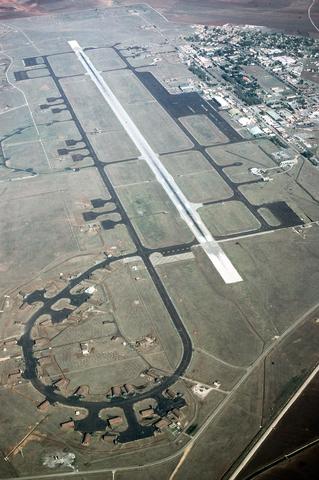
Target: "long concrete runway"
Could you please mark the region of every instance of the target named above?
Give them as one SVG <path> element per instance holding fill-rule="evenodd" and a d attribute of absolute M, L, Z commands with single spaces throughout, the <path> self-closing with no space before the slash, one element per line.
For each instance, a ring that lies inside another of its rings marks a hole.
<path fill-rule="evenodd" d="M 235 283 L 243 280 L 225 253 L 213 237 L 197 212 L 196 206 L 189 202 L 172 177 L 163 165 L 159 157 L 153 150 L 114 94 L 108 86 L 98 70 L 94 66 L 90 60 L 76 40 L 68 41 L 70 46 L 94 83 L 106 101 L 141 154 L 141 158 L 146 161 L 157 179 L 177 209 L 181 217 L 186 223 L 205 252 L 225 282 L 226 283 Z"/>

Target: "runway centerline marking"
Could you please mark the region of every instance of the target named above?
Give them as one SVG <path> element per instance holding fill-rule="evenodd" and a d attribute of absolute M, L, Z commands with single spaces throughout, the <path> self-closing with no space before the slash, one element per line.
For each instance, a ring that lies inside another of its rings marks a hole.
<path fill-rule="evenodd" d="M 190 202 L 187 199 L 176 183 L 174 179 L 161 162 L 158 154 L 156 154 L 121 104 L 117 98 L 76 40 L 71 40 L 68 43 L 109 106 L 141 154 L 140 158 L 146 161 L 153 172 L 157 180 L 161 185 L 173 203 L 182 218 L 188 226 L 214 266 L 223 279 L 226 284 L 243 281 L 241 277 L 236 269 L 221 247 L 215 240 L 197 212 L 196 207 Z"/>

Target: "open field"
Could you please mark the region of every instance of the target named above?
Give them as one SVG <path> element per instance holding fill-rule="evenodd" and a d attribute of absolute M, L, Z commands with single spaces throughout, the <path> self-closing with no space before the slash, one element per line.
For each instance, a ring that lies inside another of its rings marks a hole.
<path fill-rule="evenodd" d="M 149 248 L 153 248 L 172 245 L 179 243 L 187 243 L 193 241 L 193 235 L 185 223 L 180 217 L 177 211 L 163 189 L 157 181 L 145 181 L 117 187 L 116 190 L 123 205 L 126 210 L 129 217 L 135 226 L 141 238 L 143 244 Z"/>
<path fill-rule="evenodd" d="M 231 294 L 226 292 L 221 282 L 213 278 L 213 272 L 204 264 L 202 256 L 196 256 L 197 260 L 187 260 L 172 264 L 168 263 L 157 267 L 187 323 L 189 331 L 193 332 L 195 345 L 221 359 L 238 366 L 248 365 L 263 348 L 264 341 L 267 345 L 275 334 L 284 332 L 289 326 L 292 318 L 298 318 L 306 308 L 298 304 L 301 295 L 307 305 L 315 304 L 315 279 L 317 275 L 315 267 L 307 257 L 306 250 L 314 248 L 318 227 L 315 225 L 307 230 L 306 238 L 300 243 L 300 235 L 291 229 L 280 231 L 267 235 L 222 243 L 224 248 L 245 279 L 245 282 L 232 286 L 231 301 L 228 297 L 227 307 L 228 314 L 225 309 L 225 296 Z M 287 260 L 283 268 L 282 260 L 287 250 L 294 250 L 297 260 L 293 265 Z M 259 269 L 260 286 L 256 285 L 256 279 L 253 273 L 258 267 L 256 261 L 264 266 Z M 312 279 L 310 288 L 305 292 L 303 287 L 305 276 Z M 295 278 L 289 290 L 282 288 L 287 278 Z M 255 304 L 248 307 L 247 298 L 254 299 Z M 305 261 L 307 274 L 300 274 Z M 185 290 L 191 293 L 180 302 Z M 249 349 L 240 350 L 243 344 L 250 345 Z M 282 308 L 283 292 L 285 296 L 285 309 Z M 273 279 L 269 285 L 266 278 L 273 275 Z M 268 303 L 269 298 L 273 299 L 271 309 Z M 239 335 L 243 335 L 243 341 L 238 341 Z M 224 336 L 224 327 L 227 332 L 227 340 Z M 223 316 L 223 321 L 218 320 L 219 315 Z M 268 284 L 264 291 L 262 286 Z M 220 301 L 220 309 L 218 305 L 218 297 Z M 212 289 L 215 293 L 213 299 Z M 278 304 L 273 303 L 278 299 Z M 232 322 L 236 327 L 232 328 Z"/>
<path fill-rule="evenodd" d="M 250 231 L 258 230 L 260 226 L 259 222 L 243 203 L 235 201 L 228 201 L 228 202 L 209 205 L 203 207 L 199 209 L 199 214 L 212 233 L 215 237 L 222 236 L 226 236 L 232 234 L 238 234 Z"/>
<path fill-rule="evenodd" d="M 54 56 L 50 57 L 50 64 L 54 70 L 55 74 L 59 77 L 78 75 L 82 75 L 86 72 L 80 63 L 78 62 L 72 53 L 67 53 Z"/>
<path fill-rule="evenodd" d="M 206 384 L 212 386 L 215 381 L 219 381 L 221 384 L 220 388 L 224 391 L 230 391 L 240 379 L 245 371 L 245 368 L 221 362 L 218 358 L 213 356 L 199 348 L 194 350 L 194 354 L 187 373 L 187 377 L 197 382 Z M 204 400 L 203 406 L 207 403 Z"/>
<path fill-rule="evenodd" d="M 161 160 L 166 169 L 176 178 L 182 175 L 186 175 L 194 173 L 203 172 L 208 172 L 213 169 L 209 163 L 200 152 L 191 150 L 189 151 L 174 154 L 162 155 Z"/>
<path fill-rule="evenodd" d="M 105 169 L 113 185 L 117 187 L 138 183 L 142 183 L 155 180 L 154 175 L 145 161 L 146 160 L 133 160 L 128 162 L 124 162 L 107 166 Z"/>
<path fill-rule="evenodd" d="M 222 147 L 217 146 L 206 149 L 209 154 L 218 165 L 224 166 L 230 168 L 236 163 L 238 168 L 244 166 L 247 172 L 249 168 L 254 167 L 265 168 L 274 166 L 276 162 L 268 155 L 279 150 L 272 142 L 267 139 L 262 139 L 260 140 L 256 140 L 230 144 Z M 251 179 L 251 176 L 246 179 Z M 230 170 L 226 170 L 227 173 Z"/>
<path fill-rule="evenodd" d="M 27 107 L 21 107 L 21 108 L 11 111 L 5 114 L 6 121 L 2 127 L 0 141 L 4 141 L 8 145 L 16 143 L 20 143 L 28 141 L 33 140 L 36 135 L 35 129 Z"/>
<path fill-rule="evenodd" d="M 38 125 L 39 130 L 41 137 L 45 142 L 45 151 L 50 163 L 50 168 L 54 170 L 60 170 L 69 168 L 80 168 L 94 165 L 93 164 L 93 160 L 79 131 L 74 122 L 70 121 L 61 121 L 54 123 L 55 122 Z"/>
<path fill-rule="evenodd" d="M 95 85 L 85 76 L 78 77 L 62 79 L 61 82 L 63 89 L 75 111 L 79 120 L 86 132 L 92 133 L 101 131 L 105 132 L 122 130 L 122 127 L 113 113 L 106 103 L 100 100 L 100 95 Z"/>
<path fill-rule="evenodd" d="M 96 67 L 98 69 L 102 71 L 113 70 L 121 69 L 126 67 L 123 61 L 112 48 L 99 48 L 95 49 L 87 50 L 87 54 L 90 59 Z"/>
<path fill-rule="evenodd" d="M 47 171 L 50 167 L 46 158 L 42 147 L 40 142 L 28 142 L 20 144 L 22 143 L 13 144 L 3 147 L 4 154 L 6 159 L 6 163 L 8 167 L 16 169 L 20 169 L 25 170 L 31 168 L 36 172 L 43 171 Z"/>
<path fill-rule="evenodd" d="M 106 288 L 110 295 L 110 301 L 112 301 L 115 318 L 118 324 L 119 330 L 129 343 L 134 343 L 145 336 L 150 335 L 157 339 L 157 344 L 165 354 L 166 362 L 170 368 L 174 369 L 180 360 L 182 347 L 181 342 L 173 325 L 153 285 L 145 267 L 139 259 L 123 265 L 118 265 L 116 269 L 106 279 Z M 118 293 L 119 288 L 126 294 L 119 298 Z M 153 349 L 158 352 L 157 345 L 145 353 L 153 353 Z"/>
<path fill-rule="evenodd" d="M 304 248 L 313 249 L 317 233 L 317 226 L 309 230 L 307 237 L 300 245 L 298 234 L 292 231 L 278 232 L 266 238 L 244 239 L 236 242 L 229 242 L 225 246 L 227 252 L 245 277 L 245 298 L 240 292 L 242 284 L 235 285 L 231 291 L 225 292 L 228 304 L 240 297 L 240 312 L 246 318 L 250 318 L 255 333 L 266 342 L 261 351 L 256 352 L 256 360 L 263 350 L 274 341 L 274 335 L 280 335 L 289 329 L 315 302 L 316 271 L 307 260 L 307 255 Z M 264 377 L 262 362 L 256 361 L 255 373 L 238 388 L 237 392 L 222 414 L 213 421 L 203 435 L 204 443 L 197 442 L 178 473 L 177 478 L 192 478 L 192 468 L 196 468 L 204 462 L 207 449 L 207 442 L 212 442 L 213 460 L 210 450 L 209 454 L 214 466 L 214 476 L 203 467 L 201 474 L 202 478 L 219 479 L 227 467 L 226 457 L 223 452 L 227 441 L 228 453 L 235 457 L 241 453 L 238 447 L 239 437 L 244 443 L 250 441 L 257 432 L 289 397 L 304 376 L 318 360 L 318 355 L 311 347 L 311 339 L 314 334 L 316 313 L 305 317 L 299 327 L 284 341 L 277 346 L 273 344 L 272 353 L 267 356 Z M 238 323 L 238 310 L 235 316 L 230 312 L 213 330 L 216 335 L 205 344 L 207 331 L 203 330 L 204 322 L 214 322 L 218 319 L 217 295 L 222 295 L 222 290 L 212 278 L 205 266 L 203 273 L 198 267 L 190 269 L 190 261 L 184 261 L 173 265 L 167 264 L 157 267 L 184 319 L 192 318 L 194 323 L 188 323 L 188 327 L 192 334 L 196 352 L 187 374 L 192 378 L 210 384 L 214 380 L 221 381 L 221 389 L 232 389 L 234 384 L 245 373 L 245 368 L 239 369 L 240 364 L 228 354 L 226 363 L 224 355 L 226 346 L 231 349 L 232 342 L 231 327 L 226 338 L 222 339 L 222 327 L 227 317 L 235 322 L 234 335 L 237 344 L 232 349 L 232 354 L 237 353 L 242 363 L 247 352 L 240 353 L 242 342 L 238 336 L 244 334 L 244 323 Z M 214 292 L 214 306 L 210 310 L 210 316 L 204 313 L 203 298 L 198 304 L 193 301 L 200 296 L 196 290 L 197 286 L 203 291 L 207 278 L 211 278 L 211 288 Z M 311 278 L 312 292 L 308 289 L 307 296 L 304 295 L 304 278 L 298 276 L 303 261 L 307 262 L 307 277 Z M 283 253 L 287 248 L 294 248 L 299 264 L 293 266 L 287 261 L 283 267 L 282 263 Z M 194 296 L 180 302 L 182 283 Z M 285 278 L 296 279 L 289 291 L 281 288 L 286 282 Z M 254 301 L 250 315 L 247 309 L 246 294 Z M 258 268 L 261 285 L 254 285 L 257 277 L 251 272 Z M 238 420 L 243 414 L 245 419 L 241 427 L 245 429 L 238 432 Z M 261 393 L 265 387 L 265 402 L 262 410 Z M 262 293 L 262 285 L 268 285 L 266 298 Z M 225 436 L 219 433 L 229 427 L 229 433 Z M 266 279 L 267 274 L 272 277 L 272 286 Z M 246 402 L 253 398 L 255 404 L 248 406 Z M 303 298 L 303 307 L 294 300 Z M 192 276 L 191 272 L 197 271 L 196 279 L 191 280 Z M 246 268 L 250 271 L 249 276 L 245 275 Z M 205 339 L 201 338 L 201 332 L 205 332 Z M 284 301 L 286 309 L 281 309 Z M 259 262 L 264 267 L 258 267 Z M 271 249 L 272 257 L 268 254 Z"/>
<path fill-rule="evenodd" d="M 249 75 L 250 75 L 257 79 L 258 84 L 265 90 L 271 93 L 275 88 L 279 89 L 284 90 L 291 93 L 291 90 L 281 81 L 277 79 L 277 78 L 270 74 L 261 67 L 257 65 L 248 65 L 243 67 L 244 71 Z"/>
<path fill-rule="evenodd" d="M 228 139 L 209 119 L 206 115 L 191 115 L 190 116 L 179 118 L 182 123 L 198 142 L 200 144 L 205 146 L 209 145 L 213 145 L 221 143 L 227 143 Z"/>
<path fill-rule="evenodd" d="M 196 259 L 170 264 L 164 264 L 157 267 L 164 282 L 178 307 L 187 327 L 193 338 L 194 346 L 226 362 L 238 367 L 248 366 L 262 351 L 264 342 L 255 332 L 247 318 L 247 314 L 242 309 L 238 310 L 238 305 L 235 298 L 226 303 L 223 295 L 221 282 L 216 279 L 209 278 L 198 268 Z M 240 288 L 241 284 L 237 284 L 232 287 L 233 293 Z M 189 292 L 185 298 L 183 292 Z M 212 289 L 216 293 L 212 296 Z M 212 286 L 215 279 L 216 284 Z"/>
<path fill-rule="evenodd" d="M 0 283 L 1 291 L 16 283 L 26 279 L 31 275 L 37 272 L 63 252 L 71 252 L 78 249 L 68 222 L 68 218 L 64 203 L 60 193 L 46 182 L 39 181 L 39 178 L 31 178 L 28 183 L 15 183 L 17 188 L 15 194 L 10 188 L 10 193 L 1 188 L 2 192 L 1 229 L 1 258 L 0 262 L 2 273 Z"/>
<path fill-rule="evenodd" d="M 225 200 L 233 196 L 233 191 L 221 177 L 217 172 L 212 169 L 208 172 L 200 172 L 195 174 L 185 175 L 180 175 L 176 181 L 178 185 L 190 201 L 196 203 Z"/>
<path fill-rule="evenodd" d="M 191 202 L 198 203 L 213 201 L 221 201 L 232 197 L 233 191 L 203 156 L 200 152 L 194 151 L 186 151 L 186 152 L 164 155 L 161 158 L 162 163 L 172 175 L 179 187 Z"/>
<path fill-rule="evenodd" d="M 291 32 L 315 32 L 307 17 L 308 1 L 302 0 L 285 2 L 257 0 L 253 2 L 246 0 L 230 0 L 226 3 L 220 0 L 207 0 L 199 5 L 195 0 L 181 0 L 177 1 L 167 0 L 150 0 L 149 4 L 163 14 L 171 21 L 193 24 L 198 23 L 218 25 L 227 23 L 261 25 L 276 29 L 283 29 Z M 2 19 L 41 15 L 59 12 L 75 12 L 86 8 L 103 7 L 109 7 L 113 5 L 112 1 L 108 2 L 101 0 L 82 0 L 75 5 L 65 0 L 53 1 L 23 2 L 15 0 L 9 8 L 7 2 L 3 2 L 4 6 L 0 5 L 0 14 Z M 139 4 L 139 0 L 119 0 L 117 4 L 126 5 Z M 318 21 L 319 12 L 315 5 L 313 12 L 314 22 Z"/>
<path fill-rule="evenodd" d="M 112 91 L 116 96 L 122 105 L 124 106 L 128 104 L 138 104 L 142 103 L 155 102 L 153 97 L 143 85 L 129 69 L 112 72 L 108 72 L 103 74 L 104 79 Z M 92 59 L 93 64 L 95 65 L 93 61 Z"/>
<path fill-rule="evenodd" d="M 126 109 L 131 118 L 142 133 L 153 149 L 156 152 L 160 154 L 168 153 L 180 150 L 184 150 L 192 147 L 192 143 L 163 108 L 156 102 L 133 105 L 129 104 Z M 152 122 L 148 121 L 152 118 Z"/>
<path fill-rule="evenodd" d="M 51 77 L 41 78 L 42 77 L 30 79 L 20 80 L 23 84 L 23 90 L 28 100 L 28 104 L 34 107 L 38 106 L 42 104 L 46 104 L 48 98 L 60 98 L 59 92 L 55 84 L 53 79 Z M 10 76 L 14 81 L 14 75 L 10 71 Z M 14 70 L 19 70 L 16 66 Z M 22 84 L 19 85 L 22 86 Z"/>
<path fill-rule="evenodd" d="M 75 2 L 64 11 L 65 1 L 24 3 L 23 9 L 42 14 L 9 22 L 12 27 L 0 26 L 4 69 L 0 75 L 5 87 L 0 92 L 2 129 L 0 143 L 0 192 L 2 203 L 0 218 L 0 396 L 3 407 L 0 470 L 0 478 L 57 475 L 83 480 L 168 479 L 182 458 L 172 480 L 219 480 L 257 434 L 263 430 L 318 362 L 316 343 L 318 288 L 319 225 L 295 226 L 318 218 L 318 175 L 311 163 L 301 161 L 288 173 L 274 176 L 272 182 L 262 182 L 248 170 L 253 167 L 271 168 L 277 161 L 272 156 L 279 148 L 266 139 L 244 141 L 195 94 L 176 95 L 179 81 L 192 76 L 178 58 L 176 47 L 191 28 L 173 24 L 146 5 L 87 10 L 76 14 L 77 9 L 96 3 Z M 242 282 L 226 284 L 204 251 L 230 261 Z M 74 465 L 50 469 L 44 461 L 60 454 L 75 454 Z M 128 118 L 120 115 L 119 101 L 141 133 L 142 141 Z M 159 57 L 155 66 L 132 69 L 150 58 Z M 104 80 L 117 100 L 113 104 L 107 96 Z M 45 16 L 44 11 L 55 12 L 57 3 L 64 14 Z M 193 214 L 198 231 L 187 226 Z M 202 15 L 207 5 L 200 2 L 197 14 Z M 84 50 L 72 53 L 76 41 Z M 143 72 L 153 72 L 160 84 Z M 183 10 L 179 1 L 174 10 Z"/>
<path fill-rule="evenodd" d="M 131 250 L 133 245 L 124 225 L 119 225 L 113 230 L 89 230 L 83 217 L 84 212 L 92 209 L 91 199 L 99 198 L 107 200 L 109 197 L 99 181 L 95 169 L 86 169 L 78 172 L 66 172 L 62 174 L 52 174 L 46 177 L 35 177 L 23 182 L 14 182 L 9 192 L 2 185 L 2 199 L 4 207 L 1 214 L 2 225 L 1 232 L 1 268 L 3 272 L 10 272 L 10 278 L 2 276 L 3 282 L 0 281 L 1 289 L 12 285 L 12 281 L 23 280 L 41 269 L 60 255 L 81 250 L 99 248 L 103 245 L 108 248 Z M 102 221 L 104 217 L 98 217 L 97 221 Z"/>
<path fill-rule="evenodd" d="M 136 158 L 139 156 L 139 152 L 129 137 L 124 130 L 122 131 L 114 131 L 93 133 L 88 135 L 90 141 L 93 146 L 100 161 L 105 163 L 118 162 L 132 158 Z"/>
<path fill-rule="evenodd" d="M 241 453 L 243 446 L 249 442 L 259 432 L 263 401 L 263 368 L 260 367 L 242 384 L 226 407 L 223 415 L 219 416 L 210 423 L 208 428 L 203 433 L 203 441 L 195 445 L 176 475 L 176 479 L 192 479 L 193 472 L 196 470 L 202 479 L 219 480 L 226 473 L 229 463 L 229 458 L 235 459 Z M 206 463 L 208 460 L 211 469 L 208 473 Z M 213 457 L 211 452 L 214 452 Z"/>

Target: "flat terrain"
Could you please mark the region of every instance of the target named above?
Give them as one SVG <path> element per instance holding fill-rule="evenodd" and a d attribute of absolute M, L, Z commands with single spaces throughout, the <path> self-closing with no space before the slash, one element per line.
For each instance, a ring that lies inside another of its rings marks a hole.
<path fill-rule="evenodd" d="M 315 30 L 309 21 L 307 14 L 307 10 L 310 3 L 306 0 L 207 0 L 199 2 L 194 0 L 150 0 L 149 4 L 165 15 L 169 20 L 179 22 L 188 23 L 199 23 L 213 25 L 221 25 L 226 23 L 258 25 L 262 25 L 270 28 L 284 30 L 291 33 L 302 32 L 310 32 L 315 33 Z M 317 4 L 313 9 L 312 19 L 318 24 L 319 8 Z M 132 2 L 125 1 L 124 4 L 131 4 Z"/>
<path fill-rule="evenodd" d="M 225 236 L 233 234 L 256 230 L 260 228 L 260 224 L 256 218 L 251 213 L 248 208 L 240 202 L 232 201 L 227 201 L 229 202 L 208 205 L 200 209 L 199 211 L 204 221 L 214 236 Z"/>
<path fill-rule="evenodd" d="M 227 137 L 220 132 L 217 127 L 213 126 L 212 128 L 210 120 L 206 116 L 202 115 L 198 116 L 194 115 L 180 119 L 182 123 L 190 132 L 198 142 L 200 144 L 205 146 L 218 144 L 221 143 L 227 143 L 228 140 Z"/>
<path fill-rule="evenodd" d="M 285 84 L 272 75 L 267 72 L 261 67 L 257 65 L 248 65 L 244 66 L 244 70 L 247 74 L 252 76 L 257 79 L 260 86 L 267 91 L 271 93 L 273 88 L 279 88 L 288 92 L 291 91 Z"/>
<path fill-rule="evenodd" d="M 309 342 L 317 327 L 316 321 L 318 310 L 314 309 L 308 317 L 298 312 L 298 298 L 313 304 L 317 303 L 314 284 L 317 273 L 309 264 L 307 268 L 313 288 L 307 292 L 307 300 L 303 290 L 304 278 L 298 274 L 307 256 L 302 256 L 306 242 L 312 250 L 317 234 L 317 227 L 310 229 L 306 240 L 301 244 L 297 233 L 283 232 L 228 243 L 226 249 L 245 276 L 245 284 L 239 284 L 226 292 L 222 284 L 212 276 L 202 262 L 202 258 L 171 264 L 167 263 L 158 267 L 162 277 L 184 318 L 188 318 L 187 327 L 193 334 L 195 354 L 186 375 L 210 385 L 217 380 L 221 382 L 220 389 L 232 398 L 222 414 L 213 419 L 203 434 L 204 444 L 196 443 L 183 464 L 176 478 L 193 478 L 190 467 L 193 461 L 204 478 L 222 479 L 229 455 L 238 456 L 240 452 L 239 441 L 246 441 L 250 435 L 255 435 L 266 420 L 272 416 L 279 403 L 287 399 L 299 383 L 302 373 L 300 358 L 306 356 L 311 366 L 316 363 L 317 354 L 309 350 Z M 286 249 L 295 249 L 297 262 L 293 265 L 287 260 L 282 264 Z M 289 282 L 289 290 L 285 288 L 285 298 L 280 294 L 289 278 L 294 278 L 294 282 Z M 287 338 L 276 345 L 276 339 L 282 335 Z M 213 466 L 210 474 L 206 470 L 206 462 Z M 183 291 L 191 292 L 187 298 L 183 297 Z M 278 375 L 272 376 L 273 369 L 277 369 Z M 289 355 L 294 348 L 294 358 Z M 247 377 L 244 383 L 238 379 Z M 298 319 L 295 325 L 291 318 Z M 250 369 L 253 374 L 246 376 Z"/>
<path fill-rule="evenodd" d="M 302 32 L 316 33 L 307 16 L 307 9 L 310 3 L 306 0 L 272 0 L 268 1 L 262 0 L 206 0 L 199 3 L 195 0 L 149 0 L 148 4 L 157 9 L 171 21 L 186 23 L 200 23 L 214 25 L 221 25 L 226 23 L 260 25 L 275 29 L 283 29 L 291 33 Z M 66 0 L 50 1 L 41 1 L 36 2 L 21 0 L 16 0 L 8 6 L 8 2 L 2 1 L 0 5 L 0 16 L 5 19 L 18 17 L 40 15 L 54 13 L 78 11 L 85 8 L 104 7 L 110 7 L 118 5 L 140 4 L 138 0 L 82 0 L 75 5 Z M 312 15 L 314 20 L 318 25 L 319 8 L 315 4 Z"/>
<path fill-rule="evenodd" d="M 282 419 L 274 431 L 267 439 L 263 446 L 244 469 L 238 477 L 243 479 L 256 472 L 260 472 L 259 475 L 255 473 L 254 478 L 262 480 L 271 479 L 274 475 L 280 480 L 286 478 L 287 474 L 293 480 L 299 478 L 301 466 L 304 475 L 311 480 L 316 478 L 316 462 L 315 457 L 318 452 L 317 438 L 318 424 L 316 420 L 314 421 L 313 411 L 316 407 L 316 399 L 318 395 L 318 374 L 315 377 L 293 406 Z M 276 465 L 272 461 L 276 459 Z"/>
<path fill-rule="evenodd" d="M 319 220 L 318 169 L 301 157 L 291 170 L 278 174 L 278 155 L 289 152 L 268 139 L 246 140 L 210 105 L 195 93 L 191 95 L 167 91 L 168 80 L 178 85 L 191 75 L 180 61 L 175 48 L 189 28 L 169 22 L 147 5 L 87 10 L 79 13 L 85 2 L 72 3 L 66 11 L 64 2 L 21 3 L 14 15 L 32 15 L 1 24 L 1 78 L 0 197 L 0 399 L 2 404 L 0 451 L 0 479 L 31 476 L 39 480 L 49 474 L 73 475 L 76 480 L 185 479 L 222 480 L 317 365 Z M 153 165 L 145 159 L 131 130 L 125 129 L 70 47 L 69 40 L 77 41 L 154 152 Z M 175 194 L 215 239 L 204 246 L 222 253 L 239 273 L 242 281 L 226 284 L 196 238 L 167 185 L 157 180 L 154 167 L 168 170 L 164 178 Z M 272 182 L 262 182 L 250 169 L 272 167 Z M 176 2 L 174 11 L 182 16 L 182 2 Z M 203 15 L 208 7 L 202 3 L 196 14 Z M 250 2 L 250 16 L 258 4 Z M 61 8 L 62 14 L 44 15 Z M 288 14 L 280 2 L 276 7 Z"/>

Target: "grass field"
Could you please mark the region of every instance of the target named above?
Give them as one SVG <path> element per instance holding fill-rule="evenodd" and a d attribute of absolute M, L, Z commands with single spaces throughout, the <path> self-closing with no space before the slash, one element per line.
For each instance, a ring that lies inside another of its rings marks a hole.
<path fill-rule="evenodd" d="M 260 66 L 256 65 L 246 65 L 242 67 L 248 75 L 251 75 L 256 78 L 259 85 L 265 90 L 271 93 L 275 87 L 283 90 L 290 91 L 289 87 L 288 87 L 282 82 L 275 77 L 268 73 L 265 69 Z"/>
<path fill-rule="evenodd" d="M 124 107 L 127 103 L 132 104 L 152 102 L 156 102 L 154 98 L 137 78 L 134 73 L 127 69 L 104 73 L 103 72 L 103 77 L 107 84 L 120 102 Z"/>
<path fill-rule="evenodd" d="M 190 480 L 194 477 L 194 471 L 198 474 L 199 478 L 215 480 L 219 480 L 225 473 L 230 465 L 240 454 L 245 444 L 246 446 L 258 432 L 261 424 L 263 399 L 263 368 L 261 367 L 244 382 L 237 391 L 222 413 L 210 422 L 201 437 L 201 441 L 195 443 L 186 461 L 181 466 L 176 476 L 177 480 L 185 479 Z M 210 466 L 209 472 L 207 468 L 208 461 Z"/>
<path fill-rule="evenodd" d="M 233 191 L 214 169 L 212 167 L 211 170 L 187 175 L 180 175 L 176 180 L 176 182 L 186 196 L 191 202 L 198 203 L 213 201 L 225 200 L 233 196 Z"/>
<path fill-rule="evenodd" d="M 209 163 L 201 153 L 197 151 L 190 150 L 185 152 L 175 153 L 161 156 L 161 161 L 167 169 L 175 178 L 180 175 L 184 175 L 201 172 L 210 171 L 213 169 Z"/>
<path fill-rule="evenodd" d="M 86 53 L 89 58 L 96 68 L 101 71 L 113 70 L 118 69 L 125 68 L 126 66 L 122 59 L 119 56 L 112 48 L 105 48 L 101 48 L 87 50 Z"/>
<path fill-rule="evenodd" d="M 30 142 L 23 144 L 16 144 L 8 145 L 4 150 L 5 156 L 7 159 L 7 165 L 11 168 L 21 169 L 25 169 L 32 168 L 36 172 L 43 171 L 47 171 L 50 167 L 46 158 L 42 147 L 40 142 Z"/>
<path fill-rule="evenodd" d="M 74 53 L 65 53 L 63 54 L 57 55 L 49 57 L 49 62 L 55 73 L 59 77 L 69 76 L 76 75 L 81 75 L 85 74 L 85 69 L 79 61 Z"/>
<path fill-rule="evenodd" d="M 206 115 L 189 115 L 191 116 L 181 117 L 180 120 L 182 123 L 198 142 L 200 144 L 205 146 L 209 145 L 213 145 L 221 143 L 227 143 L 228 139 L 209 119 Z"/>
<path fill-rule="evenodd" d="M 5 141 L 5 145 L 10 145 L 12 144 L 25 142 L 34 140 L 36 136 L 36 131 L 30 115 L 29 111 L 27 107 L 21 107 L 21 108 L 5 113 L 5 120 L 1 127 L 0 141 Z"/>
<path fill-rule="evenodd" d="M 23 182 L 15 182 L 16 190 L 10 189 L 10 194 L 4 191 L 2 195 L 2 202 L 1 221 L 2 227 L 0 232 L 1 250 L 0 264 L 2 273 L 0 281 L 0 292 L 7 288 L 14 282 L 20 282 L 39 272 L 44 266 L 55 259 L 62 253 L 70 253 L 78 248 L 69 226 L 62 195 L 46 181 L 37 177 Z M 10 271 L 10 277 L 7 276 Z"/>
<path fill-rule="evenodd" d="M 118 130 L 116 131 L 111 131 L 88 135 L 90 141 L 99 160 L 105 163 L 118 162 L 132 158 L 135 158 L 139 156 L 139 152 L 132 141 L 124 130 Z"/>
<path fill-rule="evenodd" d="M 260 227 L 260 223 L 243 203 L 236 201 L 229 201 L 229 202 L 214 204 L 205 206 L 199 209 L 198 212 L 201 216 L 202 219 L 209 229 L 213 236 L 220 236 L 243 233 L 256 230 Z"/>
<path fill-rule="evenodd" d="M 155 181 L 147 181 L 143 183 L 137 183 L 125 186 L 117 187 L 117 192 L 132 222 L 138 231 L 142 242 L 146 246 L 150 248 L 173 245 L 180 243 L 192 242 L 193 236 L 183 220 L 180 217 L 177 211 L 161 186 Z"/>
<path fill-rule="evenodd" d="M 162 368 L 166 367 L 168 362 L 169 369 L 176 367 L 180 359 L 182 352 L 182 346 L 180 338 L 154 286 L 142 261 L 137 258 L 136 260 L 123 264 L 119 262 L 113 272 L 106 278 L 105 285 L 111 301 L 116 321 L 122 335 L 126 338 L 128 342 L 133 343 L 147 335 L 153 335 L 157 340 L 157 345 L 145 353 L 152 354 L 154 350 L 157 352 L 162 351 L 165 355 L 166 359 Z M 120 298 L 118 294 L 120 289 L 123 293 Z"/>
<path fill-rule="evenodd" d="M 203 268 L 211 269 L 204 256 L 203 263 L 198 264 L 196 260 L 190 260 L 161 265 L 157 267 L 163 281 L 180 313 L 193 340 L 195 346 L 221 360 L 238 367 L 247 366 L 259 356 L 264 344 L 252 329 L 242 308 L 239 309 L 235 294 L 236 290 L 241 290 L 238 285 L 232 287 L 233 292 L 232 299 L 227 294 L 227 301 L 225 301 L 225 287 L 215 274 L 217 278 L 209 278 Z"/>
<path fill-rule="evenodd" d="M 135 105 L 128 105 L 126 109 L 128 113 L 156 153 L 162 154 L 186 149 L 192 147 L 192 143 L 188 138 L 176 124 L 174 120 L 170 116 L 158 103 L 153 102 Z"/>
<path fill-rule="evenodd" d="M 221 382 L 220 388 L 225 391 L 230 391 L 240 379 L 245 371 L 245 369 L 223 363 L 209 354 L 204 352 L 199 349 L 195 349 L 189 366 L 186 373 L 187 378 L 191 378 L 192 380 L 212 386 L 215 381 Z"/>
<path fill-rule="evenodd" d="M 134 161 L 124 162 L 107 166 L 105 169 L 113 185 L 117 187 L 128 185 L 136 183 L 141 183 L 150 181 L 154 181 L 154 175 L 145 160 L 132 160 Z"/>
<path fill-rule="evenodd" d="M 233 195 L 232 189 L 226 183 L 200 152 L 191 150 L 189 151 L 165 155 L 160 156 L 163 164 L 172 175 L 178 185 L 189 200 L 195 203 L 222 200 L 229 198 Z"/>
<path fill-rule="evenodd" d="M 268 140 L 259 140 L 257 141 L 248 141 L 230 144 L 224 147 L 212 147 L 207 149 L 207 152 L 218 165 L 225 167 L 225 172 L 234 182 L 248 181 L 254 179 L 248 169 L 254 167 L 261 168 L 267 168 L 275 166 L 276 164 L 270 157 L 268 154 L 279 150 L 276 146 Z"/>
<path fill-rule="evenodd" d="M 112 111 L 99 92 L 97 88 L 89 78 L 83 76 L 63 79 L 62 78 L 61 83 L 63 88 L 70 102 L 74 109 L 79 120 L 86 132 L 102 131 L 107 132 L 117 130 L 122 130 L 121 125 Z"/>

